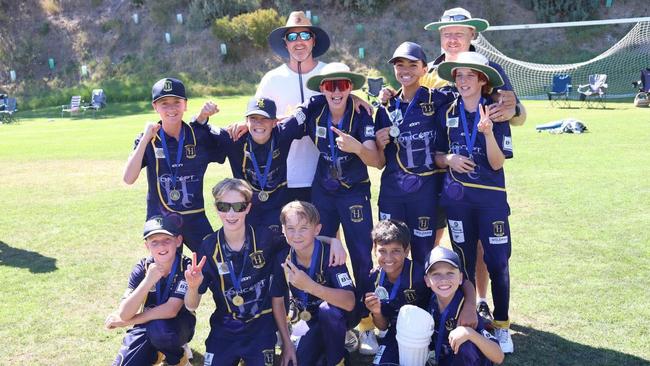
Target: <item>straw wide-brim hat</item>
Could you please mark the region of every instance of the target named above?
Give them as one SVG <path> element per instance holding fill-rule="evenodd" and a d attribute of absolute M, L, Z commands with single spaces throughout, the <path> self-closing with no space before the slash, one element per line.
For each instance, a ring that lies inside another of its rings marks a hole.
<path fill-rule="evenodd" d="M 463 52 L 458 54 L 456 61 L 445 61 L 439 64 L 437 70 L 438 75 L 443 79 L 454 83 L 454 79 L 452 75 L 453 71 L 458 68 L 469 68 L 481 72 L 487 76 L 489 85 L 493 87 L 503 86 L 504 82 L 501 76 L 497 70 L 489 65 L 489 60 L 484 56 L 476 52 Z"/>
<path fill-rule="evenodd" d="M 463 8 L 457 7 L 458 8 L 449 9 L 445 11 L 439 21 L 427 24 L 424 28 L 426 30 L 439 30 L 442 28 L 450 26 L 466 26 L 475 29 L 476 33 L 483 31 L 489 27 L 489 23 L 487 20 L 479 18 L 472 18 L 470 12 Z"/>
<path fill-rule="evenodd" d="M 308 28 L 315 36 L 315 43 L 312 52 L 312 56 L 315 58 L 324 54 L 329 49 L 330 43 L 330 39 L 327 33 L 319 27 L 313 26 L 309 18 L 301 11 L 294 11 L 289 16 L 285 26 L 274 29 L 269 35 L 268 42 L 272 50 L 278 55 L 284 58 L 289 58 L 289 54 L 284 39 L 285 35 L 290 28 Z"/>
<path fill-rule="evenodd" d="M 332 62 L 323 67 L 320 73 L 311 77 L 307 81 L 307 88 L 314 91 L 320 92 L 320 83 L 325 80 L 348 79 L 352 82 L 352 90 L 356 90 L 362 88 L 366 81 L 366 77 L 364 75 L 352 72 L 348 66 L 342 63 L 336 62 Z"/>

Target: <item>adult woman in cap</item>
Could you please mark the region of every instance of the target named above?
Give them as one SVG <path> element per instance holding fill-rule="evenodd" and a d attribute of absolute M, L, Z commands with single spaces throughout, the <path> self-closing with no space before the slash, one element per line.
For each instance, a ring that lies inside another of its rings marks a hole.
<path fill-rule="evenodd" d="M 478 239 L 484 244 L 484 258 L 491 279 L 495 307 L 494 312 L 495 334 L 504 353 L 512 352 L 513 346 L 509 331 L 508 307 L 510 290 L 508 260 L 511 253 L 511 240 L 508 219 L 510 212 L 507 200 L 503 167 L 505 160 L 513 156 L 510 126 L 506 123 L 493 124 L 489 116 L 488 99 L 491 89 L 504 84 L 501 76 L 488 62 L 487 58 L 475 52 L 465 52 L 458 55 L 456 61 L 445 61 L 438 66 L 438 74 L 444 79 L 455 83 L 460 95 L 454 102 L 436 112 L 436 122 L 448 138 L 439 141 L 446 142 L 437 147 L 441 154 L 435 158 L 439 166 L 447 168 L 440 204 L 447 210 L 450 238 L 454 249 L 463 259 L 463 269 L 467 278 L 476 284 L 475 271 Z"/>

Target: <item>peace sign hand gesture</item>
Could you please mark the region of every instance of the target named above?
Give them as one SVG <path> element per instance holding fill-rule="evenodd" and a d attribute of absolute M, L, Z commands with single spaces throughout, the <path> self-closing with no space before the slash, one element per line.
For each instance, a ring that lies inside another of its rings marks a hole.
<path fill-rule="evenodd" d="M 341 151 L 349 153 L 360 154 L 363 148 L 362 144 L 352 136 L 344 132 L 333 126 L 330 128 L 334 132 L 339 136 L 335 139 L 337 146 Z"/>
<path fill-rule="evenodd" d="M 480 120 L 477 126 L 479 132 L 480 132 L 487 136 L 492 135 L 493 131 L 493 121 L 490 119 L 488 106 L 480 105 L 479 106 Z"/>
<path fill-rule="evenodd" d="M 197 265 L 197 256 L 196 252 L 192 252 L 192 262 L 190 266 L 186 269 L 185 274 L 185 279 L 187 283 L 190 288 L 198 288 L 202 282 L 204 277 L 202 273 L 202 269 L 206 261 L 205 255 Z"/>

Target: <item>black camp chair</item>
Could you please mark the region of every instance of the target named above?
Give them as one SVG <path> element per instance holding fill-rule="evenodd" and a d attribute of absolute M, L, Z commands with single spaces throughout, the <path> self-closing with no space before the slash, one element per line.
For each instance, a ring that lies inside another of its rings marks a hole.
<path fill-rule="evenodd" d="M 383 77 L 373 78 L 367 77 L 367 87 L 365 86 L 361 89 L 367 94 L 367 99 L 375 108 L 379 106 L 378 97 L 380 92 L 384 85 L 384 81 Z"/>
<path fill-rule="evenodd" d="M 569 108 L 570 106 L 569 95 L 572 89 L 571 76 L 567 74 L 562 74 L 553 76 L 552 85 L 544 87 L 547 91 L 547 95 L 551 105 L 552 106 L 564 107 Z"/>
<path fill-rule="evenodd" d="M 96 113 L 102 110 L 106 105 L 106 95 L 103 89 L 94 89 L 92 92 L 90 104 L 82 107 L 84 111 L 92 110 L 94 119 L 96 117 Z"/>
<path fill-rule="evenodd" d="M 650 104 L 650 68 L 646 68 L 641 71 L 641 75 L 639 80 L 632 83 L 634 87 L 638 90 L 638 92 L 634 100 L 634 105 L 638 107 L 648 107 Z"/>
<path fill-rule="evenodd" d="M 580 95 L 580 100 L 582 100 L 584 105 L 588 108 L 598 105 L 605 109 L 607 86 L 607 74 L 593 74 L 589 76 L 589 83 L 584 85 L 579 85 L 577 90 Z"/>
<path fill-rule="evenodd" d="M 18 111 L 17 106 L 17 102 L 15 98 L 9 98 L 4 94 L 4 98 L 0 100 L 0 123 L 8 123 L 15 122 L 16 118 L 15 113 Z"/>

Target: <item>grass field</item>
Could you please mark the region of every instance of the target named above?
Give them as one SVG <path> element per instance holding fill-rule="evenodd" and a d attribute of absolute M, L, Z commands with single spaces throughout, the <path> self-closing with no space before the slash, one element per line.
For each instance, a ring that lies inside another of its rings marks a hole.
<path fill-rule="evenodd" d="M 515 158 L 506 163 L 513 240 L 511 314 L 516 354 L 506 357 L 505 365 L 650 365 L 650 233 L 647 226 L 650 221 L 650 151 L 643 146 L 650 141 L 650 109 L 636 109 L 629 103 L 610 103 L 607 110 L 549 109 L 547 102 L 526 102 L 529 116 L 525 126 L 513 129 Z M 0 336 L 6 348 L 0 353 L 1 365 L 110 365 L 125 332 L 103 330 L 104 317 L 115 308 L 125 288 L 131 268 L 146 253 L 140 239 L 145 213 L 146 180 L 143 174 L 133 187 L 121 183 L 122 167 L 144 122 L 156 118 L 147 102 L 110 106 L 100 119 L 60 118 L 56 109 L 20 113 L 20 123 L 0 126 L 0 208 L 0 279 L 4 289 L 0 306 Z M 535 132 L 534 125 L 568 117 L 578 118 L 587 124 L 590 132 L 582 135 L 553 135 Z M 193 364 L 201 366 L 212 301 L 206 299 L 199 310 L 197 332 L 191 344 L 197 355 Z M 212 121 L 221 125 L 242 119 L 246 97 L 231 97 L 218 99 L 222 112 Z M 205 194 L 214 183 L 230 174 L 228 166 L 211 165 L 206 176 Z M 188 115 L 198 111 L 204 99 L 191 100 Z M 208 212 L 213 226 L 217 227 L 215 212 Z M 379 183 L 377 170 L 372 172 L 373 183 Z M 375 205 L 378 186 L 373 187 Z"/>

